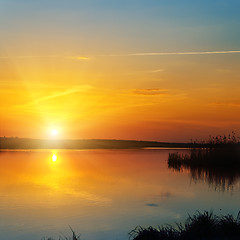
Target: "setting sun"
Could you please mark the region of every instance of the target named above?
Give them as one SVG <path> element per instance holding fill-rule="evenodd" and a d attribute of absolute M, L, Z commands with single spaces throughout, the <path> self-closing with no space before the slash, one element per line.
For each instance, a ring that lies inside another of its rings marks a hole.
<path fill-rule="evenodd" d="M 58 135 L 58 130 L 54 129 L 52 129 L 51 132 L 52 135 L 54 136 Z"/>

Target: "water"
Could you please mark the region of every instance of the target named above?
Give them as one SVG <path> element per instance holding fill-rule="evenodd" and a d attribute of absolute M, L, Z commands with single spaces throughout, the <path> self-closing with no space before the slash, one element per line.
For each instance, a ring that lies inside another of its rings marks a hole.
<path fill-rule="evenodd" d="M 172 224 L 186 219 L 187 215 L 193 213 L 197 210 L 212 210 L 218 214 L 233 213 L 235 217 L 240 208 L 240 181 L 238 176 L 229 185 L 221 186 L 212 180 L 194 175 L 187 168 L 179 172 L 168 168 L 167 160 L 169 153 L 175 150 L 157 150 L 147 149 L 145 150 L 101 150 L 71 151 L 61 150 L 29 151 L 8 151 L 0 152 L 0 239 L 23 240 L 39 240 L 45 236 L 58 239 L 60 235 L 70 236 L 69 224 L 80 235 L 82 240 L 127 240 L 129 232 L 138 225 L 145 226 L 156 226 L 167 223 Z"/>

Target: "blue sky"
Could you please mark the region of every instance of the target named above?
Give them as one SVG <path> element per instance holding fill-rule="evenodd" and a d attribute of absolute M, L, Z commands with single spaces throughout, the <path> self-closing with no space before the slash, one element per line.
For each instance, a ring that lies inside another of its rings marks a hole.
<path fill-rule="evenodd" d="M 93 38 L 99 38 L 100 42 L 107 42 L 103 46 L 103 52 L 108 51 L 154 51 L 160 51 L 217 50 L 235 50 L 240 48 L 240 16 L 238 11 L 240 8 L 240 1 L 233 0 L 233 1 L 218 0 L 208 1 L 179 1 L 135 0 L 129 1 L 99 0 L 92 1 L 62 0 L 38 1 L 22 0 L 14 1 L 10 0 L 0 1 L 1 23 L 2 37 L 8 39 L 21 31 L 37 37 L 44 34 L 50 36 L 54 34 L 59 37 L 66 37 L 78 39 L 82 42 L 83 38 L 87 41 Z"/>

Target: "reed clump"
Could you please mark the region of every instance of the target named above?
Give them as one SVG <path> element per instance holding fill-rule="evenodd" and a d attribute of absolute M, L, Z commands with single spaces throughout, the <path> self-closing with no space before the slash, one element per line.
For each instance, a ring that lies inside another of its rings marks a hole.
<path fill-rule="evenodd" d="M 169 167 L 179 168 L 179 169 L 183 166 L 195 166 L 202 167 L 207 166 L 212 167 L 210 166 L 219 167 L 240 167 L 240 143 L 239 138 L 236 137 L 234 132 L 228 135 L 228 137 L 224 135 L 222 137 L 221 135 L 214 137 L 210 137 L 209 142 L 196 142 L 191 145 L 190 150 L 190 154 L 186 154 L 172 153 L 169 154 L 168 163 Z"/>
<path fill-rule="evenodd" d="M 168 168 L 177 171 L 181 171 L 185 169 L 189 170 L 191 175 L 192 179 L 196 180 L 200 180 L 207 181 L 211 185 L 218 189 L 225 191 L 227 189 L 232 189 L 235 182 L 239 179 L 240 175 L 240 143 L 239 138 L 236 137 L 234 132 L 227 136 L 223 135 L 223 136 L 210 137 L 209 141 L 205 142 L 196 142 L 192 143 L 190 148 L 190 152 L 186 154 L 179 154 L 178 152 L 169 154 L 168 163 Z"/>
<path fill-rule="evenodd" d="M 160 226 L 157 228 L 150 227 L 146 228 L 139 226 L 133 230 L 129 233 L 130 239 L 137 240 L 204 240 L 235 240 L 240 239 L 240 211 L 236 218 L 232 215 L 218 216 L 213 214 L 212 212 L 204 211 L 203 213 L 197 212 L 193 216 L 189 216 L 185 223 L 176 223 L 176 228 L 170 225 L 164 226 Z"/>

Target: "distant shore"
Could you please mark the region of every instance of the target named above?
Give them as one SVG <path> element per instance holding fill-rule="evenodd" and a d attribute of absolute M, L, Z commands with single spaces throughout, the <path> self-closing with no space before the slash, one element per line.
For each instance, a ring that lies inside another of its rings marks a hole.
<path fill-rule="evenodd" d="M 186 143 L 174 143 L 151 141 L 124 140 L 104 139 L 79 139 L 75 140 L 43 139 L 20 138 L 14 137 L 8 138 L 10 137 L 0 137 L 0 149 L 141 149 L 148 148 L 152 149 L 157 148 L 190 148 L 192 144 Z"/>

